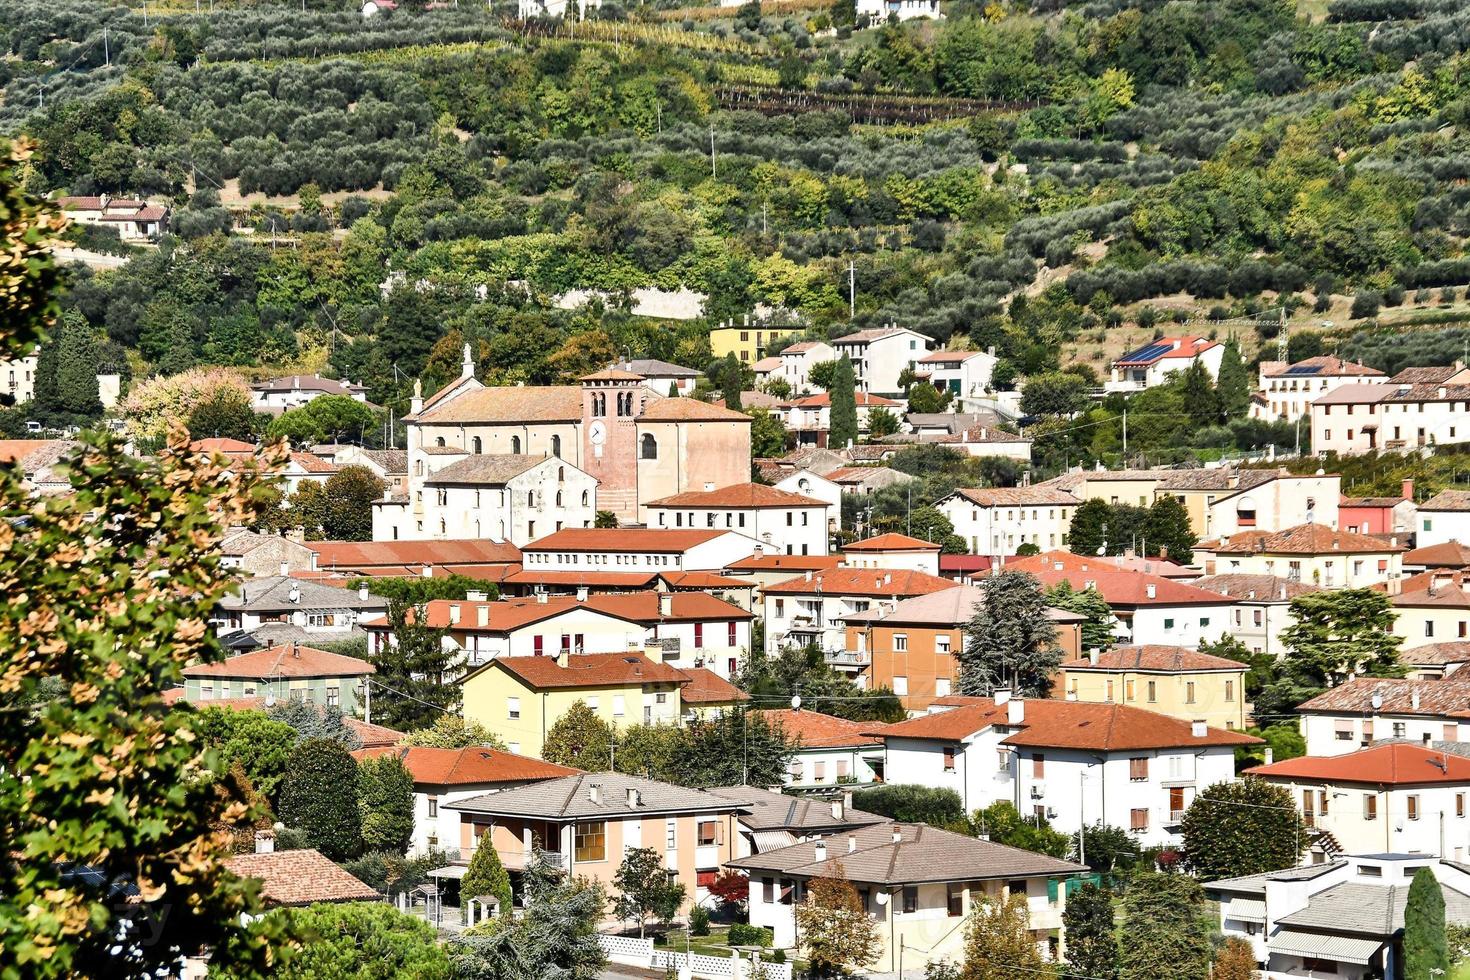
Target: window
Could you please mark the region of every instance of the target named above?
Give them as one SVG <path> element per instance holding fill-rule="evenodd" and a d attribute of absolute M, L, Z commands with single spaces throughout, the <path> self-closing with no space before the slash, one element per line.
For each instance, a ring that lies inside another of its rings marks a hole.
<path fill-rule="evenodd" d="M 940 634 L 935 637 L 935 652 L 941 654 L 947 654 L 951 653 L 951 637 L 947 634 Z"/>
<path fill-rule="evenodd" d="M 951 882 L 947 884 L 947 908 L 948 916 L 957 918 L 963 915 L 964 888 L 963 884 Z"/>
<path fill-rule="evenodd" d="M 1360 865 L 1358 872 L 1359 876 L 1381 878 L 1382 876 L 1382 867 L 1375 865 L 1366 865 Z"/>
<path fill-rule="evenodd" d="M 1393 738 L 1402 738 L 1406 737 L 1406 723 L 1402 722 L 1393 722 Z"/>
<path fill-rule="evenodd" d="M 1408 819 L 1412 821 L 1417 821 L 1420 815 L 1419 798 L 1420 797 L 1416 794 L 1406 796 L 1407 811 Z"/>
<path fill-rule="evenodd" d="M 613 695 L 613 713 L 614 717 L 622 717 L 625 713 L 625 695 Z"/>
<path fill-rule="evenodd" d="M 671 851 L 676 850 L 677 844 L 677 819 L 668 819 L 666 822 L 666 850 Z"/>
<path fill-rule="evenodd" d="M 956 750 L 954 746 L 943 746 L 943 767 L 946 772 L 955 772 Z"/>
<path fill-rule="evenodd" d="M 1364 820 L 1376 820 L 1377 814 L 1377 802 L 1376 795 L 1369 793 L 1365 793 L 1363 799 L 1363 816 Z"/>
<path fill-rule="evenodd" d="M 762 878 L 762 898 L 764 904 L 773 904 L 775 901 L 775 883 L 773 879 L 769 878 Z"/>
<path fill-rule="evenodd" d="M 519 720 L 521 716 L 521 709 L 519 697 L 507 697 L 507 716 L 509 720 Z"/>
<path fill-rule="evenodd" d="M 562 448 L 561 437 L 558 435 L 553 435 L 551 439 L 551 451 L 552 455 L 559 458 L 561 456 Z M 560 479 L 560 470 L 559 477 Z"/>
<path fill-rule="evenodd" d="M 812 778 L 814 782 L 823 782 L 825 779 L 826 769 L 826 765 L 824 761 L 814 761 L 812 764 Z"/>
<path fill-rule="evenodd" d="M 1130 780 L 1135 782 L 1148 780 L 1149 761 L 1147 757 L 1137 757 L 1129 759 L 1130 769 Z"/>
<path fill-rule="evenodd" d="M 642 437 L 640 444 L 640 458 L 647 460 L 654 460 L 658 458 L 658 450 L 656 440 L 652 434 L 646 433 Z"/>
<path fill-rule="evenodd" d="M 438 816 L 438 798 L 435 796 L 429 796 L 427 799 L 428 815 L 430 818 L 434 818 Z"/>
<path fill-rule="evenodd" d="M 1456 817 L 1464 817 L 1466 812 L 1466 793 L 1460 792 L 1455 795 L 1455 813 Z"/>
<path fill-rule="evenodd" d="M 935 683 L 935 693 L 936 697 L 947 697 L 951 694 L 952 682 L 950 678 L 936 678 Z"/>
<path fill-rule="evenodd" d="M 907 696 L 909 692 L 908 689 L 907 676 L 901 675 L 897 675 L 893 677 L 893 694 L 900 696 Z"/>
<path fill-rule="evenodd" d="M 1186 683 L 1186 703 L 1192 704 L 1196 702 L 1196 683 L 1191 681 Z"/>
<path fill-rule="evenodd" d="M 908 639 L 906 634 L 894 634 L 894 648 L 895 652 L 906 652 Z"/>
<path fill-rule="evenodd" d="M 606 859 L 606 823 L 600 821 L 584 824 L 580 824 L 575 827 L 574 844 L 574 859 L 579 862 L 592 861 L 601 861 Z"/>
<path fill-rule="evenodd" d="M 717 844 L 719 821 L 702 821 L 697 826 L 698 835 L 697 840 L 698 846 L 712 846 Z"/>
<path fill-rule="evenodd" d="M 696 648 L 700 648 L 704 646 L 703 635 L 703 623 L 697 622 L 693 624 L 693 631 L 694 637 L 693 641 Z"/>
<path fill-rule="evenodd" d="M 1148 828 L 1148 818 L 1149 812 L 1147 808 L 1135 808 L 1130 810 L 1130 830 L 1136 832 L 1146 831 Z"/>
<path fill-rule="evenodd" d="M 511 448 L 512 454 L 519 455 L 522 451 L 522 444 L 519 436 L 512 436 L 511 443 Z"/>
<path fill-rule="evenodd" d="M 1045 774 L 1044 772 L 1045 766 L 1045 756 L 1041 753 L 1037 753 L 1032 756 L 1033 767 L 1033 779 L 1043 779 Z"/>
<path fill-rule="evenodd" d="M 325 702 L 327 707 L 332 708 L 338 708 L 340 705 L 340 688 L 336 686 L 328 686 L 325 690 Z"/>
<path fill-rule="evenodd" d="M 1157 701 L 1156 692 L 1156 682 L 1151 680 L 1147 685 L 1147 698 L 1148 702 L 1153 703 Z"/>
<path fill-rule="evenodd" d="M 1135 681 L 1131 679 L 1127 679 L 1124 684 L 1125 690 L 1125 701 L 1133 701 L 1135 698 Z"/>
<path fill-rule="evenodd" d="M 904 914 L 911 914 L 917 911 L 918 888 L 914 886 L 907 886 L 903 888 L 902 899 L 902 906 Z"/>

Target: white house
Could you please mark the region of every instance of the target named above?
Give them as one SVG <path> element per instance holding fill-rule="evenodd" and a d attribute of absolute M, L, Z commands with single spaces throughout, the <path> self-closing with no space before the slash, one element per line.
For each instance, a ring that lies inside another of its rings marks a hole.
<path fill-rule="evenodd" d="M 958 583 L 919 571 L 839 567 L 809 572 L 792 579 L 765 585 L 762 591 L 763 615 L 767 653 L 776 654 L 784 647 L 815 646 L 834 659 L 846 656 L 844 616 L 876 607 L 889 608 L 899 600 L 955 587 Z"/>
<path fill-rule="evenodd" d="M 860 22 L 865 17 L 873 24 L 886 23 L 890 17 L 896 17 L 900 22 L 917 18 L 942 19 L 943 15 L 938 0 L 857 0 L 856 14 Z"/>
<path fill-rule="evenodd" d="M 832 340 L 835 357 L 848 357 L 852 362 L 858 390 L 893 397 L 900 397 L 904 389 L 899 383 L 899 377 L 906 370 L 914 370 L 918 361 L 930 351 L 932 338 L 909 329 L 890 324 L 884 327 L 864 330 Z"/>
<path fill-rule="evenodd" d="M 1217 377 L 1224 351 L 1223 344 L 1204 337 L 1188 335 L 1160 338 L 1126 353 L 1113 363 L 1111 377 L 1103 386 L 1107 392 L 1123 392 L 1138 391 L 1161 384 L 1172 374 L 1186 370 L 1196 363 L 1204 365 L 1211 377 Z"/>
<path fill-rule="evenodd" d="M 944 391 L 961 401 L 985 397 L 990 387 L 993 372 L 998 360 L 993 349 L 986 351 L 963 351 L 941 350 L 918 359 L 916 370 L 939 390 Z"/>
<path fill-rule="evenodd" d="M 360 761 L 391 756 L 401 761 L 413 780 L 414 812 L 413 830 L 409 848 L 410 855 L 424 854 L 432 850 L 445 850 L 458 853 L 461 846 L 460 812 L 445 805 L 474 797 L 574 774 L 575 770 L 541 760 L 483 746 L 454 749 L 417 746 L 385 746 L 354 751 L 352 755 Z M 459 854 L 460 860 L 469 861 L 471 854 Z"/>
<path fill-rule="evenodd" d="M 1071 493 L 1050 487 L 1029 487 L 958 489 L 934 505 L 953 524 L 956 534 L 968 542 L 971 553 L 993 557 L 1013 556 L 1021 545 L 1032 544 L 1044 551 L 1066 547 L 1069 541 L 1071 520 L 1081 501 Z"/>
<path fill-rule="evenodd" d="M 1461 361 L 1451 366 L 1406 368 L 1385 382 L 1346 384 L 1313 401 L 1310 412 L 1313 450 L 1320 454 L 1335 452 L 1341 455 L 1380 450 L 1397 450 L 1470 441 L 1470 372 Z"/>
<path fill-rule="evenodd" d="M 522 560 L 526 570 L 557 571 L 622 571 L 641 570 L 668 571 L 719 570 L 759 552 L 761 545 L 754 537 L 731 530 L 715 529 L 603 528 L 576 529 L 568 528 L 539 539 L 522 548 Z"/>
<path fill-rule="evenodd" d="M 614 365 L 612 369 L 630 372 L 641 376 L 645 387 L 658 394 L 672 397 L 692 395 L 699 379 L 703 377 L 702 372 L 666 361 L 648 358 L 622 361 Z"/>
<path fill-rule="evenodd" d="M 1380 384 L 1387 381 L 1387 376 L 1380 371 L 1332 356 L 1318 356 L 1289 364 L 1279 361 L 1264 361 L 1260 364 L 1258 391 L 1254 394 L 1250 408 L 1250 417 L 1270 421 L 1281 419 L 1294 420 L 1308 413 L 1312 401 L 1348 384 Z"/>
<path fill-rule="evenodd" d="M 1194 548 L 1195 563 L 1203 567 L 1207 575 L 1234 573 L 1257 575 L 1284 575 L 1288 580 L 1309 583 L 1328 588 L 1358 588 L 1397 581 L 1401 576 L 1402 553 L 1408 549 L 1392 535 L 1381 537 L 1334 529 L 1322 524 L 1310 523 L 1273 532 L 1254 530 L 1238 531 L 1200 542 Z"/>
<path fill-rule="evenodd" d="M 916 570 L 934 576 L 939 576 L 939 557 L 941 545 L 898 533 L 887 533 L 847 544 L 843 548 L 843 563 L 851 567 Z"/>
<path fill-rule="evenodd" d="M 328 395 L 345 396 L 362 403 L 367 403 L 367 389 L 360 384 L 323 378 L 319 374 L 305 375 L 298 374 L 263 380 L 252 385 L 252 408 L 258 412 L 279 413 L 305 405 L 316 398 Z"/>
<path fill-rule="evenodd" d="M 1450 542 L 1470 544 L 1470 492 L 1452 489 L 1443 491 L 1419 506 L 1415 542 L 1417 549 Z"/>
<path fill-rule="evenodd" d="M 1234 604 L 1228 613 L 1229 633 L 1253 652 L 1281 656 L 1285 650 L 1279 638 L 1281 632 L 1295 620 L 1290 613 L 1290 602 L 1299 596 L 1321 590 L 1321 587 L 1276 576 L 1227 573 L 1197 579 L 1190 583 L 1193 587 L 1217 593 L 1233 600 Z"/>
<path fill-rule="evenodd" d="M 428 540 L 486 538 L 522 546 L 564 528 L 592 528 L 597 508 L 597 480 L 572 464 L 556 457 L 503 454 L 471 454 L 455 449 L 428 454 L 428 475 L 415 482 L 407 494 L 393 495 L 391 491 L 373 505 L 374 540 Z"/>
<path fill-rule="evenodd" d="M 649 526 L 659 528 L 687 528 L 732 530 L 755 539 L 768 550 L 791 555 L 825 555 L 828 551 L 830 506 L 826 501 L 761 484 L 745 483 L 716 489 L 711 486 L 702 491 L 693 491 L 651 501 L 646 506 Z"/>
<path fill-rule="evenodd" d="M 831 401 L 829 392 L 805 396 L 780 404 L 777 409 L 788 432 L 799 447 L 827 447 L 831 423 Z M 870 431 L 872 411 L 881 409 L 897 416 L 903 416 L 903 403 L 864 391 L 858 390 L 855 398 L 858 433 L 864 434 Z M 828 447 L 839 450 L 844 447 Z"/>
<path fill-rule="evenodd" d="M 804 793 L 819 788 L 840 786 L 846 789 L 883 782 L 883 740 L 872 732 L 882 725 L 856 722 L 805 708 L 762 709 L 754 713 L 772 727 L 779 726 L 788 738 L 799 743 L 783 784 Z"/>
<path fill-rule="evenodd" d="M 837 354 L 830 345 L 816 340 L 791 344 L 772 358 L 777 362 L 768 375 L 768 379 L 780 379 L 789 384 L 792 394 L 805 394 L 811 391 L 810 371 L 816 364 L 836 360 Z"/>
<path fill-rule="evenodd" d="M 841 502 L 843 487 L 825 476 L 811 470 L 797 469 L 775 482 L 776 489 L 821 501 L 828 506 L 827 512 L 829 532 L 835 532 L 841 528 Z"/>
<path fill-rule="evenodd" d="M 8 398 L 10 403 L 18 405 L 33 401 L 36 369 L 39 355 L 31 354 L 14 360 L 0 360 L 0 394 Z"/>
<path fill-rule="evenodd" d="M 1181 817 L 1201 789 L 1234 779 L 1234 747 L 1260 742 L 1254 737 L 1119 704 L 1050 699 L 1021 699 L 999 690 L 993 698 L 940 697 L 927 714 L 883 728 L 886 773 L 904 773 L 903 781 L 958 792 L 966 813 L 1008 800 L 1023 814 L 1045 817 L 1055 829 L 1068 833 L 1099 822 L 1126 829 L 1145 846 L 1178 846 Z"/>
<path fill-rule="evenodd" d="M 1362 677 L 1347 680 L 1298 706 L 1299 722 L 1309 756 L 1340 756 L 1386 739 L 1406 739 L 1421 743 L 1470 741 L 1470 676 L 1456 670 L 1441 680 L 1389 679 Z"/>
<path fill-rule="evenodd" d="M 220 601 L 209 620 L 220 634 L 236 631 L 253 631 L 268 623 L 284 623 L 299 627 L 308 633 L 341 633 L 359 625 L 365 619 L 381 616 L 388 607 L 387 599 L 371 594 L 367 586 L 357 589 L 341 588 L 282 574 L 247 579 Z"/>
<path fill-rule="evenodd" d="M 732 853 L 738 858 L 775 850 L 795 843 L 875 825 L 891 823 L 889 818 L 854 809 L 851 792 L 825 797 L 815 794 L 794 795 L 749 785 L 734 785 L 725 787 L 711 787 L 704 791 L 741 803 L 747 810 L 738 816 L 738 836 Z"/>
<path fill-rule="evenodd" d="M 567 16 L 569 8 L 574 11 L 578 20 L 585 20 L 588 10 L 600 9 L 602 0 L 576 0 L 572 3 L 567 0 L 518 0 L 518 18 L 522 20 L 537 18 L 562 18 Z"/>
<path fill-rule="evenodd" d="M 68 219 L 78 223 L 114 228 L 122 241 L 145 241 L 155 239 L 167 228 L 168 208 L 139 199 L 115 198 L 105 194 L 98 196 L 77 196 L 61 197 L 57 201 Z"/>
<path fill-rule="evenodd" d="M 1428 572 L 1406 583 L 1403 591 L 1392 597 L 1395 616 L 1393 632 L 1403 638 L 1405 647 L 1449 641 L 1465 641 L 1470 638 L 1470 593 L 1467 589 L 1466 573 L 1462 571 Z"/>

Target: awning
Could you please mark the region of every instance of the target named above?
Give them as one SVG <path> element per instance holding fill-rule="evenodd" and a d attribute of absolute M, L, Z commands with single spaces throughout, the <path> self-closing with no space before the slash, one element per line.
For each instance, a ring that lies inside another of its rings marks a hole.
<path fill-rule="evenodd" d="M 757 831 L 752 834 L 755 853 L 762 854 L 796 844 L 796 838 L 788 831 Z"/>
<path fill-rule="evenodd" d="M 1243 921 L 1264 923 L 1266 918 L 1265 900 L 1242 898 L 1234 898 L 1229 902 L 1225 914 L 1227 918 Z"/>
<path fill-rule="evenodd" d="M 453 865 L 433 870 L 427 873 L 430 878 L 461 880 L 465 876 L 468 870 L 468 865 Z"/>
<path fill-rule="evenodd" d="M 1319 958 L 1367 966 L 1384 944 L 1384 940 L 1319 934 L 1286 929 L 1281 929 L 1267 941 L 1270 953 Z"/>

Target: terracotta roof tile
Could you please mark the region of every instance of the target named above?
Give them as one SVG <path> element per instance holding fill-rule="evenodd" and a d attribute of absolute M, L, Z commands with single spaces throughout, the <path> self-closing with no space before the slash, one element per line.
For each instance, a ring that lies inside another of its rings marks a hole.
<path fill-rule="evenodd" d="M 661 594 L 653 591 L 636 592 L 591 594 L 584 600 L 572 595 L 546 596 L 544 601 L 537 598 L 504 599 L 495 601 L 432 600 L 425 605 L 427 625 L 435 629 L 452 628 L 467 632 L 508 632 L 567 613 L 584 609 L 647 626 L 663 622 L 703 622 L 753 619 L 753 614 L 702 591 L 663 593 L 669 597 L 670 613 L 661 613 Z M 362 623 L 366 628 L 387 628 L 387 620 L 380 617 Z M 480 625 L 480 609 L 486 612 L 486 624 Z M 411 622 L 416 619 L 415 611 L 409 609 L 407 616 Z M 458 609 L 457 624 L 451 614 Z"/>
<path fill-rule="evenodd" d="M 437 486 L 442 485 L 502 485 L 546 461 L 546 457 L 508 454 L 473 454 L 431 473 L 424 481 L 425 485 Z"/>
<path fill-rule="evenodd" d="M 1073 670 L 1186 672 L 1197 671 L 1242 671 L 1248 669 L 1248 664 L 1206 654 L 1188 647 L 1161 645 L 1123 645 L 1099 653 L 1096 663 L 1086 656 L 1062 663 L 1060 668 Z"/>
<path fill-rule="evenodd" d="M 1263 369 L 1262 374 L 1267 377 L 1281 377 L 1296 369 L 1294 374 L 1306 377 L 1324 377 L 1345 376 L 1368 377 L 1384 377 L 1384 372 L 1350 361 L 1345 361 L 1337 357 L 1324 355 L 1305 359 L 1289 364 L 1282 362 L 1274 362 L 1274 366 Z M 1312 374 L 1301 373 L 1304 368 L 1316 368 Z"/>
<path fill-rule="evenodd" d="M 583 391 L 579 385 L 555 386 L 484 387 L 467 391 L 442 403 L 425 406 L 415 417 L 423 424 L 469 422 L 488 424 L 504 423 L 521 424 L 527 419 L 535 419 L 541 422 L 580 422 L 583 414 Z"/>
<path fill-rule="evenodd" d="M 192 451 L 206 453 L 243 454 L 254 454 L 259 447 L 255 444 L 231 438 L 206 438 L 192 441 L 189 446 Z"/>
<path fill-rule="evenodd" d="M 1346 681 L 1298 706 L 1297 711 L 1303 713 L 1365 713 L 1470 719 L 1470 676 L 1462 677 L 1458 671 L 1441 680 L 1418 680 L 1360 677 Z M 1381 697 L 1381 707 L 1373 709 L 1375 696 Z"/>
<path fill-rule="evenodd" d="M 483 539 L 457 540 L 358 542 L 313 541 L 304 543 L 317 554 L 317 568 L 321 570 L 340 568 L 370 568 L 374 566 L 394 566 L 399 567 L 464 563 L 513 564 L 520 562 L 520 550 L 508 542 L 499 542 Z"/>
<path fill-rule="evenodd" d="M 1314 592 L 1322 591 L 1322 587 L 1277 576 L 1265 575 L 1227 573 L 1195 579 L 1191 584 L 1196 587 L 1232 597 L 1238 600 L 1277 601 L 1288 601 L 1293 598 Z"/>
<path fill-rule="evenodd" d="M 1107 558 L 1089 558 L 1062 551 L 1051 551 L 1042 554 L 1006 561 L 1005 569 L 1023 571 L 1035 576 L 1047 589 L 1065 580 L 1075 589 L 1096 588 L 1111 606 L 1170 605 L 1227 605 L 1233 601 L 1223 595 L 1156 575 L 1120 569 Z"/>
<path fill-rule="evenodd" d="M 265 904 L 273 906 L 300 906 L 323 902 L 378 901 L 381 897 L 378 892 L 314 849 L 237 855 L 225 859 L 223 866 L 237 877 L 259 879 L 262 883 L 261 893 Z"/>
<path fill-rule="evenodd" d="M 1418 507 L 1419 511 L 1470 511 L 1470 491 L 1449 489 L 1442 491 Z"/>
<path fill-rule="evenodd" d="M 691 491 L 651 501 L 645 506 L 656 508 L 669 507 L 714 508 L 755 508 L 828 507 L 826 502 L 766 485 L 754 483 L 743 483 L 707 491 Z"/>
<path fill-rule="evenodd" d="M 830 394 L 826 392 L 795 399 L 785 403 L 785 407 L 808 408 L 821 408 L 830 406 Z M 898 407 L 899 402 L 866 392 L 855 392 L 855 402 L 858 407 Z"/>
<path fill-rule="evenodd" d="M 686 706 L 717 705 L 732 704 L 749 700 L 749 695 L 706 667 L 684 668 L 683 672 L 689 679 L 689 683 L 682 688 L 680 694 L 681 703 Z"/>
<path fill-rule="evenodd" d="M 375 673 L 375 667 L 367 661 L 309 647 L 292 645 L 267 648 L 229 658 L 223 662 L 199 664 L 184 668 L 183 675 L 188 678 L 214 677 L 237 679 L 339 677 L 354 677 Z"/>
<path fill-rule="evenodd" d="M 608 368 L 582 377 L 578 380 L 582 382 L 597 381 L 645 381 L 644 375 L 632 371 L 615 368 Z"/>
<path fill-rule="evenodd" d="M 909 596 L 926 594 L 956 587 L 957 582 L 911 569 L 865 569 L 840 567 L 815 572 L 810 579 L 802 576 L 769 585 L 763 590 L 767 594 L 815 594 L 873 596 Z"/>
<path fill-rule="evenodd" d="M 1246 774 L 1267 778 L 1366 784 L 1409 785 L 1430 784 L 1462 784 L 1470 782 L 1470 758 L 1428 749 L 1417 745 L 1396 742 L 1372 746 L 1350 753 L 1328 757 L 1301 757 L 1246 769 Z"/>
<path fill-rule="evenodd" d="M 1237 554 L 1323 554 L 1335 552 L 1350 553 L 1387 553 L 1407 550 L 1404 545 L 1391 543 L 1380 538 L 1349 531 L 1335 530 L 1325 525 L 1313 523 L 1300 525 L 1280 531 L 1253 530 L 1240 532 L 1198 544 L 1195 550 L 1224 555 Z"/>
<path fill-rule="evenodd" d="M 731 532 L 716 529 L 573 528 L 566 528 L 530 543 L 521 550 L 527 553 L 552 552 L 606 552 L 639 553 L 649 552 L 670 553 L 682 552 Z"/>
<path fill-rule="evenodd" d="M 1404 554 L 1403 563 L 1407 566 L 1421 566 L 1431 568 L 1457 568 L 1470 567 L 1470 546 L 1453 541 L 1417 548 Z"/>
<path fill-rule="evenodd" d="M 1400 649 L 1399 658 L 1403 663 L 1418 666 L 1439 666 L 1453 664 L 1470 663 L 1470 641 L 1448 641 Z"/>
<path fill-rule="evenodd" d="M 854 552 L 910 551 L 914 550 L 937 551 L 941 550 L 941 545 L 899 533 L 886 533 L 844 545 L 843 552 Z"/>
<path fill-rule="evenodd" d="M 988 507 L 1032 506 L 1080 506 L 1081 500 L 1069 492 L 1039 485 L 1029 487 L 956 489 L 954 494 L 976 505 Z"/>
<path fill-rule="evenodd" d="M 479 784 L 514 783 L 560 778 L 581 771 L 538 759 L 482 746 L 455 749 L 415 746 L 392 746 L 380 748 L 365 748 L 351 753 L 358 760 L 394 755 L 401 760 L 416 784 L 436 786 L 470 786 Z"/>
<path fill-rule="evenodd" d="M 556 689 L 597 688 L 615 685 L 672 684 L 685 685 L 691 682 L 689 676 L 679 669 L 657 662 L 637 653 L 618 654 L 575 654 L 560 658 L 541 656 L 519 656 L 494 659 L 465 677 L 465 682 L 481 671 L 497 667 L 512 674 L 534 689 Z"/>
<path fill-rule="evenodd" d="M 680 421 L 721 421 L 751 423 L 752 417 L 741 412 L 713 405 L 693 398 L 682 397 L 660 399 L 646 403 L 642 412 L 637 418 L 641 422 Z"/>
<path fill-rule="evenodd" d="M 738 560 L 726 566 L 726 571 L 781 571 L 800 572 L 808 570 L 819 570 L 836 568 L 841 562 L 841 557 L 836 555 L 814 556 L 763 554 L 750 556 Z"/>
<path fill-rule="evenodd" d="M 833 748 L 882 744 L 882 738 L 878 733 L 885 727 L 874 722 L 862 723 L 810 710 L 788 709 L 765 709 L 752 712 L 774 727 L 779 724 L 787 736 L 800 739 L 801 748 Z"/>

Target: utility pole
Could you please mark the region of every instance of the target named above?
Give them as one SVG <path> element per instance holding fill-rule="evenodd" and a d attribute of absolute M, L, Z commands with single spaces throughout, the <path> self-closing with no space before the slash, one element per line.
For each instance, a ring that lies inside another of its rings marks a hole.
<path fill-rule="evenodd" d="M 104 25 L 104 35 L 103 39 L 104 45 L 104 49 L 105 67 L 110 67 L 110 50 L 108 32 L 108 27 Z"/>
<path fill-rule="evenodd" d="M 1289 361 L 1289 350 L 1286 311 L 1285 305 L 1280 309 L 1279 318 L 1279 359 L 1283 362 Z"/>
<path fill-rule="evenodd" d="M 849 294 L 850 320 L 855 319 L 855 261 L 849 260 Z"/>
<path fill-rule="evenodd" d="M 1126 469 L 1127 441 L 1128 436 L 1127 423 L 1127 409 L 1126 404 L 1123 410 L 1122 423 L 1122 443 L 1124 459 L 1124 466 Z"/>
<path fill-rule="evenodd" d="M 710 141 L 711 169 L 712 177 L 716 177 L 716 161 L 715 138 L 714 127 L 710 126 Z"/>

